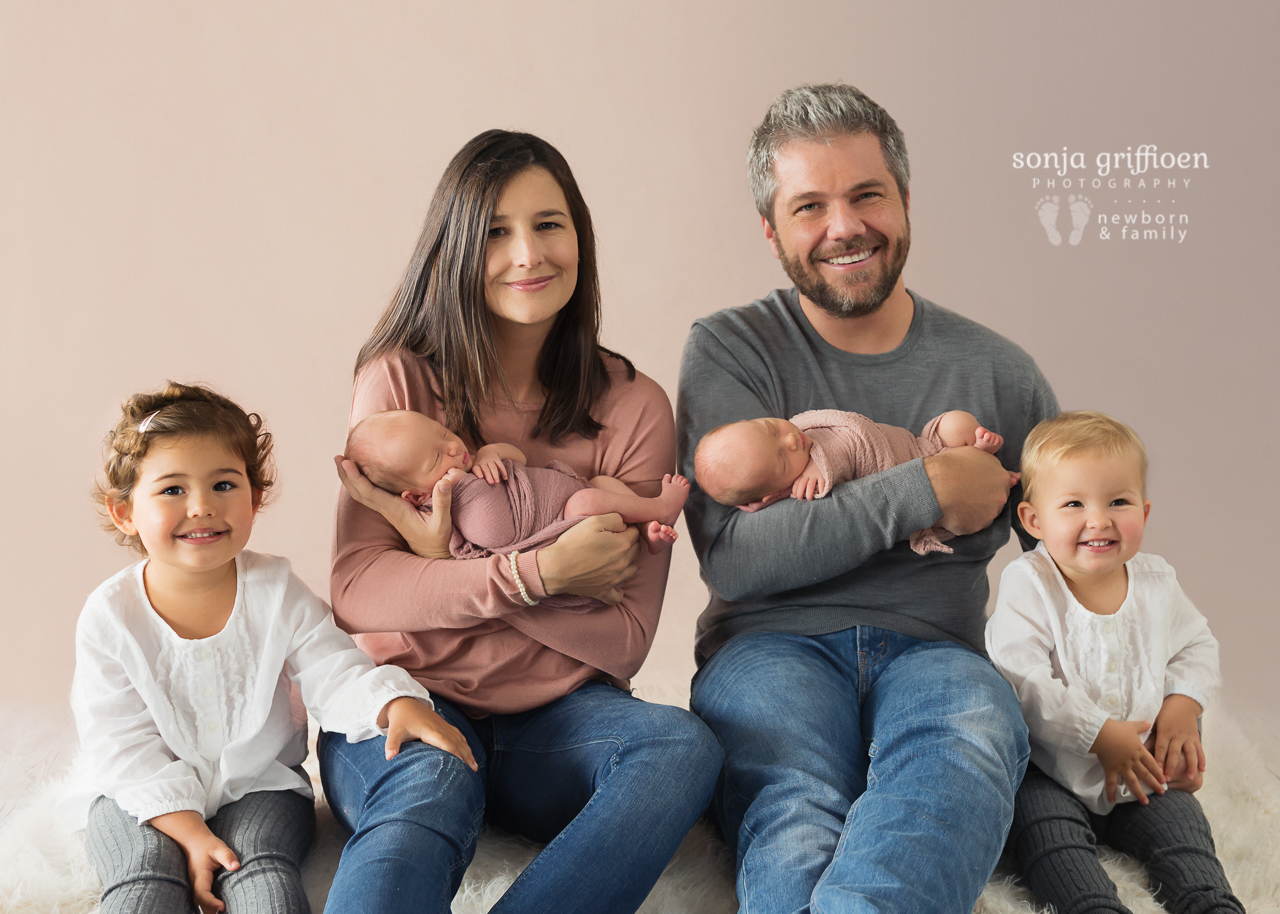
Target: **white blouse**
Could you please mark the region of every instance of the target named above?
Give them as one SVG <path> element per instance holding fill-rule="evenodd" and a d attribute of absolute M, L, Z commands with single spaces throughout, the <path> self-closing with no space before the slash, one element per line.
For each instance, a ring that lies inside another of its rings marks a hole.
<path fill-rule="evenodd" d="M 1218 646 L 1205 620 L 1179 587 L 1173 568 L 1159 556 L 1138 553 L 1127 563 L 1128 591 L 1122 606 L 1113 615 L 1099 615 L 1086 610 L 1073 596 L 1043 543 L 1012 562 L 1002 575 L 996 606 L 986 628 L 986 647 L 991 660 L 1015 690 L 1030 732 L 1031 759 L 1039 768 L 1075 794 L 1095 813 L 1105 814 L 1114 807 L 1105 796 L 1105 775 L 1098 758 L 1089 751 L 1106 719 L 1154 721 L 1167 695 L 1185 694 L 1206 709 L 1219 683 Z M 1119 802 L 1135 800 L 1122 783 L 1116 794 Z"/>
<path fill-rule="evenodd" d="M 329 608 L 292 574 L 287 559 L 244 551 L 236 558 L 237 590 L 232 614 L 221 631 L 205 639 L 181 639 L 151 607 L 143 582 L 144 561 L 123 570 L 97 588 L 89 597 L 77 625 L 76 664 L 71 701 L 88 773 L 69 789 L 58 806 L 74 828 L 84 828 L 90 803 L 103 794 L 141 822 L 166 813 L 190 809 L 208 818 L 224 805 L 254 791 L 287 789 L 312 797 L 309 782 L 291 769 L 307 757 L 307 709 L 326 730 L 345 733 L 352 743 L 380 734 L 376 719 L 390 700 L 408 695 L 431 705 L 427 690 L 396 665 L 376 666 L 334 622 Z"/>

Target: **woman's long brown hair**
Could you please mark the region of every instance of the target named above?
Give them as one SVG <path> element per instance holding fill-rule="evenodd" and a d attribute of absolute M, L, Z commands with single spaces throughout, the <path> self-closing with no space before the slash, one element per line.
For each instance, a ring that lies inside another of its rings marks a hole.
<path fill-rule="evenodd" d="M 502 188 L 512 177 L 530 167 L 546 168 L 563 190 L 577 236 L 579 255 L 577 286 L 557 317 L 539 355 L 536 375 L 548 394 L 532 433 L 546 436 L 553 445 L 572 433 L 594 439 L 603 427 L 590 412 L 609 387 L 609 376 L 601 352 L 617 355 L 599 346 L 600 300 L 595 241 L 590 214 L 566 160 L 552 145 L 530 134 L 490 129 L 468 142 L 449 163 L 433 196 L 418 243 L 398 290 L 357 357 L 356 372 L 381 355 L 405 350 L 425 359 L 435 373 L 446 424 L 478 446 L 485 444 L 478 421 L 483 406 L 500 394 L 511 399 L 502 368 L 498 363 L 484 288 L 488 231 Z M 619 355 L 633 379 L 636 369 Z"/>

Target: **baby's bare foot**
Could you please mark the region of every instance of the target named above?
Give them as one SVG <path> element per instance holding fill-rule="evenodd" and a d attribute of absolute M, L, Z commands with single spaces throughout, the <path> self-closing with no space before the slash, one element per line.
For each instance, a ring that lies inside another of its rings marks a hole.
<path fill-rule="evenodd" d="M 975 433 L 976 437 L 974 446 L 979 449 L 994 454 L 1003 444 L 1003 438 L 998 434 L 979 426 Z"/>
<path fill-rule="evenodd" d="M 643 530 L 644 535 L 647 542 L 648 549 L 651 554 L 656 554 L 670 547 L 678 537 L 677 533 L 671 526 L 654 521 L 646 525 Z"/>
<path fill-rule="evenodd" d="M 676 522 L 689 494 L 690 484 L 686 478 L 679 475 L 668 474 L 663 477 L 661 496 L 658 496 L 662 513 L 658 519 L 659 523 L 668 527 Z"/>

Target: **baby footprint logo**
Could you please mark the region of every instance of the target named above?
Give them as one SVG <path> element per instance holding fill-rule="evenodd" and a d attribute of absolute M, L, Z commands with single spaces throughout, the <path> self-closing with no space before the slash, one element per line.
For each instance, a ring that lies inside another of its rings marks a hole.
<path fill-rule="evenodd" d="M 1093 207 L 1092 200 L 1082 195 L 1078 196 L 1072 195 L 1068 197 L 1068 209 L 1070 213 L 1072 222 L 1072 230 L 1068 240 L 1071 245 L 1078 245 L 1081 240 Z M 1060 243 L 1051 237 L 1054 244 Z"/>
<path fill-rule="evenodd" d="M 1062 237 L 1056 227 L 1056 223 L 1059 212 L 1059 199 L 1057 195 L 1043 197 L 1036 203 L 1035 208 L 1037 214 L 1050 242 L 1056 246 L 1061 244 Z M 1078 244 L 1079 238 L 1073 235 L 1072 244 Z M 1083 219 L 1087 219 L 1088 212 L 1086 208 Z"/>

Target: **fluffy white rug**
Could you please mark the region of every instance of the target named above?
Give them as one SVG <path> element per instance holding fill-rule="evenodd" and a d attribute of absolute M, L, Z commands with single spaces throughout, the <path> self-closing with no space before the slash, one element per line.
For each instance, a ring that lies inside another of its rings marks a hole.
<path fill-rule="evenodd" d="M 1251 914 L 1280 914 L 1280 783 L 1264 768 L 1258 753 L 1233 723 L 1220 717 L 1207 719 L 1206 736 L 1212 768 L 1200 798 L 1213 827 L 1219 853 L 1234 889 Z M 98 885 L 78 837 L 67 832 L 50 813 L 67 775 L 63 774 L 41 786 L 6 819 L 0 830 L 0 913 L 81 914 L 97 910 Z M 736 910 L 730 855 L 712 827 L 704 822 L 694 827 L 642 908 L 643 914 L 730 914 Z M 486 829 L 453 907 L 455 914 L 477 914 L 488 910 L 537 852 L 536 844 Z M 326 804 L 318 803 L 318 839 L 306 863 L 304 875 L 315 912 L 320 913 L 341 849 L 341 837 Z M 1162 910 L 1151 896 L 1140 869 L 1131 859 L 1107 852 L 1103 862 L 1134 914 L 1159 914 Z M 1025 892 L 1004 869 L 999 869 L 974 909 L 982 914 L 1010 914 L 1036 911 Z M 9 742 L 10 775 L 23 750 Z M 28 757 L 49 756 L 28 745 Z M 313 758 L 308 764 L 318 785 Z M 25 770 L 45 771 L 27 762 Z"/>

